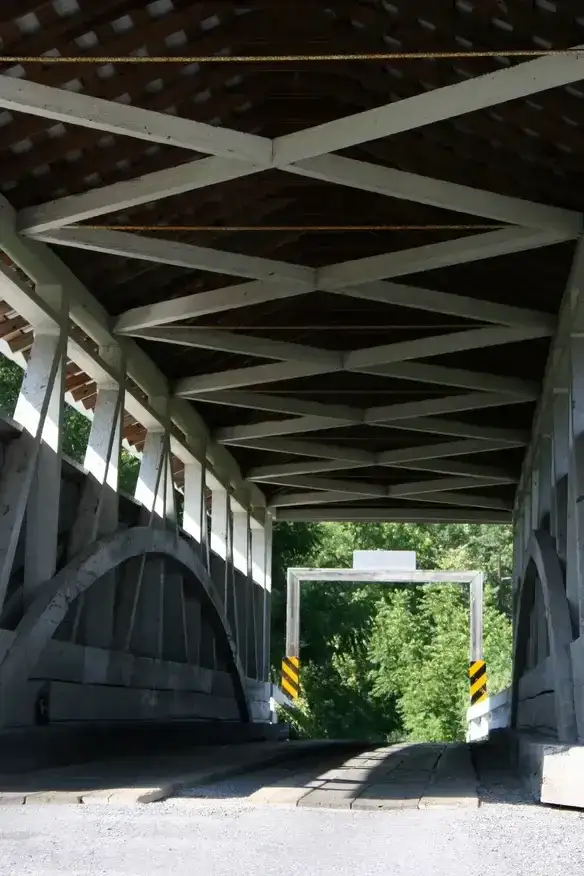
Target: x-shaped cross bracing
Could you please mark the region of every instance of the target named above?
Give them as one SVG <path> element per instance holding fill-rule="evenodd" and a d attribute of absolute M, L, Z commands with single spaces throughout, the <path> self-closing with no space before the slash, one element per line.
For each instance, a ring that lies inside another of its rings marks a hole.
<path fill-rule="evenodd" d="M 546 336 L 554 333 L 555 321 L 546 314 L 383 281 L 435 268 L 549 245 L 580 236 L 583 218 L 576 213 L 347 159 L 332 152 L 584 79 L 584 52 L 565 56 L 549 56 L 279 138 L 274 141 L 0 75 L 0 106 L 68 123 L 205 153 L 211 157 L 25 210 L 19 216 L 20 231 L 48 242 L 247 278 L 252 282 L 135 309 L 121 316 L 115 329 L 120 333 L 280 360 L 276 363 L 182 380 L 176 392 L 185 397 L 297 415 L 294 419 L 229 428 L 218 436 L 225 443 L 256 443 L 282 436 L 363 423 L 425 431 L 482 442 L 510 446 L 525 443 L 527 437 L 514 430 L 482 428 L 438 420 L 437 414 L 535 399 L 537 388 L 528 382 L 411 361 L 418 358 Z M 486 218 L 514 227 L 405 251 L 328 266 L 320 270 L 110 231 L 68 227 L 75 223 L 272 168 L 302 176 Z M 169 323 L 234 308 L 308 293 L 317 290 L 450 314 L 493 324 L 492 328 L 475 328 L 446 335 L 352 351 L 348 354 L 185 327 L 159 328 Z M 466 395 L 359 410 L 348 406 L 299 401 L 234 390 L 254 384 L 347 370 L 471 389 Z M 320 481 L 320 501 L 344 501 L 352 495 L 373 495 L 372 486 Z M 435 483 L 441 502 L 448 503 L 447 487 L 465 489 L 464 476 Z M 295 486 L 309 485 L 300 472 L 256 474 L 257 481 L 293 477 Z M 382 489 L 384 495 L 407 495 L 412 484 Z M 501 507 L 493 501 L 476 498 L 475 507 Z M 300 494 L 291 504 L 311 503 L 311 494 Z M 384 454 L 376 454 L 367 464 L 383 465 Z M 349 458 L 330 457 L 328 464 L 352 462 Z M 473 473 L 487 482 L 490 472 Z M 449 474 L 462 474 L 452 462 Z"/>

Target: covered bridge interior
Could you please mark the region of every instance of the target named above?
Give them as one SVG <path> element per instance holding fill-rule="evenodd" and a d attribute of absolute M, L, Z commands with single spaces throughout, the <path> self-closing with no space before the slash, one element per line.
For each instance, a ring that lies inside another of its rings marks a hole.
<path fill-rule="evenodd" d="M 381 520 L 507 522 L 518 519 L 517 583 L 532 529 L 570 518 L 565 482 L 561 515 L 553 496 L 561 473 L 530 439 L 545 376 L 559 357 L 549 356 L 562 300 L 570 304 L 564 335 L 577 332 L 584 194 L 584 54 L 573 48 L 584 42 L 584 13 L 578 0 L 368 0 L 222 2 L 101 0 L 6 0 L 0 6 L 0 160 L 1 337 L 26 359 L 49 321 L 67 329 L 64 389 L 93 410 L 105 379 L 124 373 L 123 435 L 141 451 L 156 428 L 168 432 L 173 483 L 182 490 L 197 463 L 216 510 L 222 494 L 245 520 L 243 572 L 251 570 L 254 528 L 269 545 L 271 520 Z M 264 601 L 263 655 L 256 660 L 257 678 L 267 681 L 269 603 Z M 583 585 L 575 583 L 570 599 L 572 634 L 579 636 Z M 532 487 L 536 456 L 548 469 L 536 501 Z M 231 523 L 223 532 L 232 549 L 239 536 Z M 269 576 L 269 548 L 263 549 L 264 590 Z"/>

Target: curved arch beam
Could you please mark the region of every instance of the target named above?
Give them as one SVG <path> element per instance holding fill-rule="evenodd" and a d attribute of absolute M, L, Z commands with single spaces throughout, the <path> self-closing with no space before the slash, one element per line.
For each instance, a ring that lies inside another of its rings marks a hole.
<path fill-rule="evenodd" d="M 216 626 L 222 630 L 226 640 L 236 682 L 236 692 L 242 720 L 247 722 L 251 719 L 243 671 L 229 624 L 211 578 L 187 542 L 164 529 L 144 527 L 133 527 L 103 538 L 75 556 L 72 561 L 53 577 L 40 586 L 37 596 L 16 629 L 16 635 L 0 667 L 1 702 L 7 704 L 18 695 L 18 687 L 23 684 L 64 618 L 71 603 L 100 579 L 126 561 L 144 554 L 164 556 L 179 566 L 187 578 L 198 580 L 212 609 Z"/>
<path fill-rule="evenodd" d="M 550 534 L 543 530 L 534 530 L 526 550 L 526 560 L 517 598 L 518 609 L 514 640 L 513 671 L 512 726 L 516 726 L 517 720 L 519 683 L 525 660 L 524 656 L 529 634 L 529 602 L 527 596 L 530 586 L 536 587 L 536 574 L 540 579 L 543 596 L 554 684 L 556 722 L 559 741 L 567 742 L 577 740 L 577 731 L 569 647 L 573 639 L 569 609 L 564 587 L 562 570 L 555 547 L 555 543 Z"/>

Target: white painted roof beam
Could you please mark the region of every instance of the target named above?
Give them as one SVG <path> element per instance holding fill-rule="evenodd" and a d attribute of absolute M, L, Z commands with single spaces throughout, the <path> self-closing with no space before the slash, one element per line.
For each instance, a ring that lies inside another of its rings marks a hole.
<path fill-rule="evenodd" d="M 494 511 L 475 509 L 438 508 L 407 506 L 396 508 L 358 506 L 348 508 L 341 506 L 315 506 L 303 509 L 285 507 L 274 509 L 275 519 L 279 521 L 298 522 L 384 522 L 411 522 L 432 524 L 437 523 L 466 523 L 507 524 L 511 523 L 511 511 Z"/>
<path fill-rule="evenodd" d="M 415 381 L 504 394 L 527 400 L 537 395 L 538 387 L 535 382 L 509 377 L 451 368 L 423 362 L 398 362 L 396 363 L 351 369 L 358 373 Z M 324 367 L 317 364 L 300 362 L 283 362 L 279 364 L 254 366 L 184 378 L 177 383 L 176 395 L 187 398 L 196 398 L 197 394 L 244 388 L 250 386 L 329 373 L 339 370 L 336 365 Z"/>
<path fill-rule="evenodd" d="M 204 394 L 200 394 L 195 397 L 195 401 L 219 404 L 233 407 L 287 414 L 312 415 L 343 419 L 352 419 L 356 422 L 364 422 L 367 411 L 347 405 L 331 404 L 299 399 L 286 396 L 282 397 L 261 393 L 228 391 Z"/>
<path fill-rule="evenodd" d="M 487 466 L 481 466 L 464 462 L 457 462 L 450 459 L 436 460 L 420 460 L 407 463 L 380 463 L 373 458 L 370 462 L 359 462 L 330 459 L 326 460 L 314 459 L 306 459 L 302 462 L 277 464 L 255 467 L 246 473 L 246 478 L 251 481 L 258 482 L 279 482 L 272 479 L 292 476 L 318 474 L 347 470 L 351 471 L 378 465 L 406 470 L 434 472 L 438 474 L 489 480 L 494 477 L 498 478 L 501 483 L 516 483 L 518 479 L 500 470 Z"/>
<path fill-rule="evenodd" d="M 390 424 L 379 424 L 388 428 L 462 438 L 501 442 L 513 447 L 526 445 L 529 440 L 529 433 L 523 430 L 510 428 L 478 425 L 443 419 L 436 417 L 421 417 L 394 421 Z"/>
<path fill-rule="evenodd" d="M 318 363 L 298 361 L 285 361 L 273 363 L 199 375 L 178 380 L 174 393 L 181 398 L 195 398 L 201 393 L 207 393 L 238 389 L 244 387 L 336 372 L 339 368 L 336 362 L 328 366 Z"/>
<path fill-rule="evenodd" d="M 264 421 L 254 424 L 227 427 L 219 430 L 216 434 L 216 440 L 221 444 L 232 444 L 236 445 L 242 440 L 288 435 L 300 435 L 307 432 L 325 430 L 355 425 L 355 420 L 351 418 L 343 419 L 330 418 L 319 416 L 304 416 L 291 419 Z"/>
<path fill-rule="evenodd" d="M 562 86 L 584 79 L 584 51 L 572 55 L 548 56 L 420 94 L 416 96 L 280 137 L 274 140 L 274 165 L 283 167 L 292 163 L 407 131 L 513 100 L 526 97 L 551 88 Z"/>
<path fill-rule="evenodd" d="M 375 455 L 368 451 L 361 449 L 324 444 L 296 439 L 282 439 L 276 438 L 270 439 L 256 438 L 241 442 L 241 446 L 246 446 L 250 448 L 263 451 L 335 460 L 341 460 L 369 465 L 375 464 Z"/>
<path fill-rule="evenodd" d="M 314 273 L 312 269 L 273 260 L 226 252 L 216 249 L 200 247 L 160 237 L 154 238 L 126 232 L 85 228 L 78 226 L 29 235 L 34 239 L 48 243 L 136 259 L 258 280 L 276 281 L 280 280 L 314 284 Z"/>
<path fill-rule="evenodd" d="M 276 483 L 279 481 L 273 479 L 325 473 L 333 471 L 352 470 L 369 467 L 375 464 L 374 458 L 369 462 L 359 462 L 335 459 L 322 460 L 306 458 L 304 461 L 296 463 L 287 463 L 255 467 L 246 473 L 246 478 L 251 481 L 260 483 L 263 481 Z"/>
<path fill-rule="evenodd" d="M 413 362 L 409 361 L 377 366 L 358 370 L 362 373 L 385 377 L 392 377 L 397 379 L 455 387 L 510 395 L 520 399 L 531 400 L 539 395 L 539 386 L 536 382 L 523 379 L 447 367 L 432 364 L 425 362 Z"/>
<path fill-rule="evenodd" d="M 373 424 L 388 423 L 410 417 L 424 416 L 503 406 L 515 403 L 522 403 L 526 400 L 492 393 L 471 393 L 462 395 L 428 399 L 406 403 L 372 407 L 365 411 L 365 422 Z"/>
<path fill-rule="evenodd" d="M 362 299 L 424 311 L 444 314 L 511 327 L 532 327 L 548 329 L 550 336 L 555 331 L 556 317 L 550 314 L 464 296 L 384 281 L 376 281 L 355 286 L 343 287 L 329 290 L 337 294 L 353 298 Z"/>
<path fill-rule="evenodd" d="M 272 141 L 266 138 L 189 120 L 166 114 L 63 89 L 59 89 L 39 84 L 30 80 L 0 75 L 0 107 L 15 112 L 21 112 L 72 125 L 76 125 L 116 135 L 126 136 L 188 150 L 235 159 L 239 159 L 269 166 L 272 160 Z"/>
<path fill-rule="evenodd" d="M 175 344 L 201 349 L 206 349 L 262 358 L 271 358 L 279 360 L 296 360 L 306 363 L 322 363 L 327 367 L 335 366 L 335 370 L 342 370 L 342 353 L 293 343 L 243 335 L 226 331 L 191 327 L 171 326 L 172 327 L 134 330 L 131 335 L 153 341 Z"/>
<path fill-rule="evenodd" d="M 305 294 L 311 290 L 311 286 L 284 281 L 272 282 L 258 280 L 167 300 L 159 303 L 134 308 L 122 314 L 115 323 L 114 330 L 118 333 L 130 333 L 135 330 L 165 325 L 177 321 L 196 318 L 211 314 Z"/>
<path fill-rule="evenodd" d="M 514 343 L 547 336 L 547 329 L 523 328 L 496 328 L 475 329 L 468 331 L 463 331 L 357 350 L 347 354 L 344 363 L 345 369 L 350 371 L 395 362 L 401 362 L 410 359 L 425 358 L 460 351 Z"/>
<path fill-rule="evenodd" d="M 68 196 L 20 211 L 17 218 L 19 230 L 23 233 L 34 234 L 85 221 L 198 189 L 252 174 L 262 169 L 260 166 L 218 156 L 213 156 L 149 174 L 138 178 L 93 189 L 85 193 Z"/>
<path fill-rule="evenodd" d="M 403 497 L 403 501 L 431 502 L 431 503 L 452 505 L 462 507 L 472 507 L 489 509 L 512 512 L 511 504 L 504 500 L 472 494 L 464 490 L 459 491 L 454 493 L 442 492 L 438 494 L 424 493 Z"/>
<path fill-rule="evenodd" d="M 333 154 L 325 154 L 289 165 L 284 168 L 289 173 L 386 196 L 501 222 L 533 228 L 549 229 L 569 234 L 578 234 L 582 228 L 582 215 L 574 211 L 562 209 L 431 178 Z"/>
<path fill-rule="evenodd" d="M 577 233 L 569 235 L 554 231 L 524 228 L 510 228 L 477 234 L 438 243 L 341 263 L 325 267 L 317 272 L 317 284 L 319 288 L 329 291 L 422 272 L 455 265 L 473 262 L 556 244 L 577 237 Z"/>

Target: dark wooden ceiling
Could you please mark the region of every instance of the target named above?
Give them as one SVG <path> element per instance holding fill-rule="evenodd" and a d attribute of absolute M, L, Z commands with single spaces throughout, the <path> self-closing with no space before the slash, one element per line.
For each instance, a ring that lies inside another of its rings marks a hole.
<path fill-rule="evenodd" d="M 9 55 L 246 54 L 263 55 L 401 51 L 502 50 L 564 48 L 584 42 L 583 0 L 267 0 L 199 2 L 192 0 L 48 0 L 2 0 L 0 7 L 1 52 Z M 476 57 L 450 60 L 204 64 L 3 64 L 0 71 L 52 86 L 272 138 L 501 69 L 520 61 Z M 346 150 L 342 154 L 393 168 L 573 210 L 584 211 L 584 81 Z M 294 176 L 275 170 L 202 189 L 100 219 L 103 223 L 228 225 L 433 224 L 481 224 L 481 219 Z M 195 153 L 0 110 L 0 190 L 20 209 L 194 160 Z M 438 334 L 481 323 L 317 292 L 198 319 L 196 324 L 344 351 Z M 565 243 L 533 251 L 410 275 L 399 282 L 556 314 L 567 281 L 574 244 Z M 464 231 L 289 232 L 217 232 L 163 232 L 174 240 L 316 267 L 461 237 Z M 59 247 L 56 251 L 114 317 L 130 308 L 238 283 L 238 278 Z M 456 393 L 440 386 L 343 373 L 273 384 L 263 388 L 272 394 L 367 407 Z M 444 356 L 434 361 L 443 365 L 541 381 L 549 348 L 548 338 Z M 172 379 L 269 361 L 140 340 L 151 357 Z M 398 430 L 357 427 L 310 434 L 310 439 L 380 450 L 445 439 Z M 530 427 L 535 405 L 528 403 L 456 415 L 476 424 Z M 198 408 L 212 428 L 278 418 L 258 411 L 202 403 Z M 419 472 L 372 468 L 355 470 L 355 479 L 387 484 L 421 477 Z M 518 476 L 522 450 L 488 454 L 489 461 Z M 232 450 L 244 470 L 272 459 L 271 454 L 237 447 Z M 26 351 L 26 327 L 8 312 L 13 345 Z M 512 502 L 514 485 L 476 489 Z M 80 376 L 69 374 L 70 388 L 79 392 Z"/>

